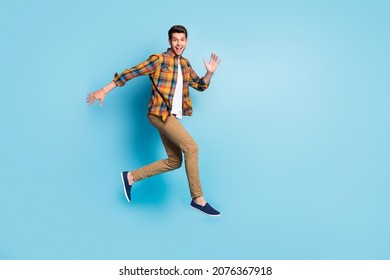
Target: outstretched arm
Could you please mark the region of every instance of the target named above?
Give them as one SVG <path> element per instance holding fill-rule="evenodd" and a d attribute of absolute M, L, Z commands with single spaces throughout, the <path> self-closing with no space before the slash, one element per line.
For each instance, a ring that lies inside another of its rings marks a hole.
<path fill-rule="evenodd" d="M 117 86 L 125 86 L 126 82 L 134 78 L 142 75 L 146 75 L 154 72 L 159 62 L 159 56 L 155 55 L 152 55 L 145 61 L 131 68 L 124 71 L 119 75 L 116 73 L 113 81 L 104 87 L 87 95 L 86 101 L 91 106 L 95 101 L 100 100 L 100 106 L 101 108 L 105 97 L 107 93 Z"/>
<path fill-rule="evenodd" d="M 201 79 L 207 84 L 209 84 L 211 79 L 211 78 L 218 67 L 221 61 L 216 54 L 212 53 L 210 59 L 211 60 L 207 63 L 204 58 L 203 60 L 204 64 L 207 70 L 207 71 L 206 75 Z"/>
<path fill-rule="evenodd" d="M 89 105 L 91 105 L 95 103 L 95 101 L 100 100 L 100 106 L 101 108 L 105 97 L 107 93 L 117 86 L 115 82 L 113 81 L 109 83 L 109 84 L 102 88 L 87 95 L 86 100 Z"/>

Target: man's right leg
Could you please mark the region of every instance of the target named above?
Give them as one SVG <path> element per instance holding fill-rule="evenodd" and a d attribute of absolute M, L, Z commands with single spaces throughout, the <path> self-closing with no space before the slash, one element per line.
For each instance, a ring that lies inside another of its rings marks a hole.
<path fill-rule="evenodd" d="M 195 199 L 203 196 L 201 184 L 199 176 L 198 159 L 198 146 L 194 140 L 184 127 L 183 127 L 178 119 L 174 116 L 169 116 L 165 122 L 162 121 L 161 118 L 153 115 L 149 115 L 149 119 L 152 124 L 159 130 L 160 134 L 165 136 L 169 141 L 171 143 L 180 150 L 180 155 L 183 151 L 184 155 L 186 172 L 190 190 L 191 197 Z"/>
<path fill-rule="evenodd" d="M 177 146 L 168 138 L 163 134 L 159 132 L 161 139 L 166 151 L 168 157 L 165 159 L 157 161 L 136 170 L 132 171 L 128 173 L 129 182 L 134 181 L 134 182 L 139 181 L 143 179 L 166 172 L 176 169 L 180 167 L 182 163 L 182 153 L 181 148 Z"/>

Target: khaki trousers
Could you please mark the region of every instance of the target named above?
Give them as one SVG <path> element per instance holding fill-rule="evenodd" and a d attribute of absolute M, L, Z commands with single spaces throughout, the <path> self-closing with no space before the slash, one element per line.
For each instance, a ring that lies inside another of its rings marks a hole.
<path fill-rule="evenodd" d="M 196 143 L 176 118 L 175 116 L 169 116 L 164 123 L 160 117 L 153 115 L 147 115 L 152 125 L 158 129 L 160 136 L 168 157 L 165 159 L 157 161 L 136 170 L 130 171 L 135 181 L 139 181 L 145 178 L 173 170 L 178 168 L 181 166 L 184 152 L 185 163 L 185 167 L 190 190 L 191 197 L 195 198 L 203 195 L 199 176 L 198 159 L 198 147 Z"/>

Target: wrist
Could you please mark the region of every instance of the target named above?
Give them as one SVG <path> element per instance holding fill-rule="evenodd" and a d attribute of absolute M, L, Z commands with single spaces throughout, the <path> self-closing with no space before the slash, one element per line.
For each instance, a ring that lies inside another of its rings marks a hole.
<path fill-rule="evenodd" d="M 102 90 L 104 94 L 106 94 L 112 90 L 112 89 L 116 87 L 116 85 L 114 81 L 112 81 L 112 82 L 105 86 L 100 90 Z"/>

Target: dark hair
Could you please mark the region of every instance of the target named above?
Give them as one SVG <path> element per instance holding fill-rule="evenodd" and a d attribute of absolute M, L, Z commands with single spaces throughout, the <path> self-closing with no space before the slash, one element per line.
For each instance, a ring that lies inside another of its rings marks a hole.
<path fill-rule="evenodd" d="M 184 33 L 186 38 L 187 38 L 188 34 L 186 28 L 183 26 L 179 25 L 175 25 L 171 27 L 168 32 L 169 38 L 170 41 L 172 38 L 172 34 L 175 33 Z"/>

